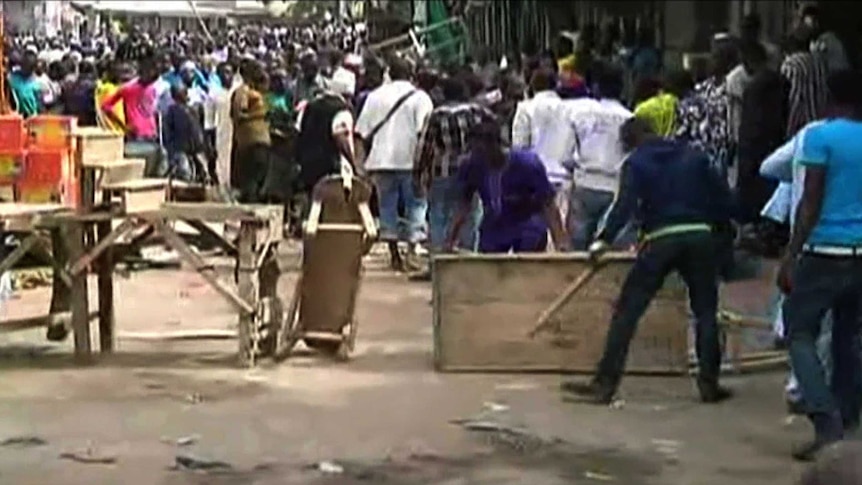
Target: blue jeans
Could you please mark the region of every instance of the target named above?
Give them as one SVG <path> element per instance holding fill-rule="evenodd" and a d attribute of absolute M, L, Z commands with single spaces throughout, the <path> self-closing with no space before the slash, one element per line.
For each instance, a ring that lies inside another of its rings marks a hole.
<path fill-rule="evenodd" d="M 416 196 L 413 186 L 412 172 L 407 170 L 393 170 L 373 172 L 373 179 L 378 192 L 379 208 L 380 239 L 384 241 L 404 241 L 412 243 L 417 243 L 425 240 L 427 201 Z M 403 203 L 404 211 L 404 220 L 400 218 L 398 213 L 399 201 Z"/>
<path fill-rule="evenodd" d="M 163 177 L 167 174 L 168 168 L 163 151 L 157 141 L 141 139 L 139 140 L 126 140 L 124 146 L 124 158 L 137 159 L 145 159 L 144 177 Z"/>
<path fill-rule="evenodd" d="M 614 192 L 604 191 L 580 187 L 575 187 L 571 192 L 569 206 L 568 223 L 572 241 L 572 248 L 576 251 L 586 251 L 592 242 L 597 231 L 614 199 Z M 614 248 L 625 249 L 637 243 L 636 232 L 630 222 L 615 239 Z"/>
<path fill-rule="evenodd" d="M 839 414 L 846 426 L 858 424 L 862 406 L 862 340 L 860 336 L 860 304 L 862 300 L 862 258 L 830 257 L 804 254 L 796 265 L 793 276 L 793 287 L 782 308 L 788 337 L 791 364 L 798 379 L 806 411 L 813 417 L 822 416 L 831 417 Z M 831 309 L 833 321 L 831 351 L 833 366 L 831 379 L 827 381 L 825 369 L 817 350 L 817 343 L 822 331 L 824 317 Z"/>
<path fill-rule="evenodd" d="M 195 171 L 190 158 L 188 154 L 181 152 L 169 154 L 168 162 L 169 164 L 169 172 L 174 179 L 185 181 L 192 181 L 195 175 Z"/>
<path fill-rule="evenodd" d="M 458 191 L 456 177 L 439 177 L 432 180 L 428 198 L 428 213 L 430 248 L 432 252 L 438 252 L 443 249 L 449 229 L 461 203 L 461 197 Z M 466 250 L 473 251 L 477 250 L 478 230 L 482 215 L 481 204 L 477 197 L 474 201 L 466 223 L 462 228 L 459 237 L 459 247 Z"/>
<path fill-rule="evenodd" d="M 817 341 L 817 353 L 824 367 L 826 378 L 827 380 L 831 379 L 832 368 L 831 353 L 832 323 L 831 311 L 824 319 L 822 331 Z M 795 402 L 802 402 L 802 395 L 796 375 L 791 369 L 785 389 L 785 394 L 788 401 Z M 774 306 L 777 308 L 774 314 L 775 321 L 774 328 L 776 335 L 780 338 L 786 338 L 786 333 L 783 317 L 782 306 L 784 302 L 784 297 L 779 295 L 775 300 Z"/>

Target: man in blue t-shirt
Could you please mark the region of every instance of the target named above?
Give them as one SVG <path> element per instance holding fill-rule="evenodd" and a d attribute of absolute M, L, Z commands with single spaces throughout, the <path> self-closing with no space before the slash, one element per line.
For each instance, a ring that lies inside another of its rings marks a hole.
<path fill-rule="evenodd" d="M 780 268 L 777 282 L 780 289 L 787 295 L 783 310 L 789 342 L 791 363 L 799 381 L 807 413 L 814 424 L 815 438 L 794 451 L 794 457 L 801 460 L 812 460 L 822 448 L 843 438 L 846 433 L 859 427 L 862 404 L 862 369 L 860 331 L 862 295 L 862 90 L 862 72 L 844 71 L 829 77 L 833 118 L 806 131 L 797 162 L 805 168 L 803 194 L 797 210 L 790 244 Z M 815 348 L 820 333 L 823 317 L 830 309 L 833 316 L 833 373 L 831 383 L 826 382 L 823 367 Z"/>

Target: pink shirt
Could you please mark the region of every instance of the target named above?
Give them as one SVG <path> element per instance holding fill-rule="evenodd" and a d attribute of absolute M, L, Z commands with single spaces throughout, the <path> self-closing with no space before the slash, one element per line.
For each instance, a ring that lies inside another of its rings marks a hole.
<path fill-rule="evenodd" d="M 101 107 L 103 111 L 111 111 L 117 102 L 122 101 L 125 112 L 126 122 L 132 135 L 137 138 L 148 138 L 153 139 L 157 137 L 156 113 L 156 95 L 155 82 L 146 85 L 135 79 L 123 85 L 111 96 L 105 100 Z"/>

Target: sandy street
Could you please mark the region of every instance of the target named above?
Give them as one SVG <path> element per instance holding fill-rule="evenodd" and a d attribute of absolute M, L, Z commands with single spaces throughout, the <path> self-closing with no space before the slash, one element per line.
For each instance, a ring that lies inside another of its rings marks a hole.
<path fill-rule="evenodd" d="M 129 340 L 122 333 L 199 329 L 230 329 L 235 323 L 225 303 L 189 271 L 159 270 L 135 272 L 117 283 L 118 352 L 89 368 L 72 366 L 69 342 L 52 346 L 39 331 L 4 335 L 0 344 L 0 483 L 14 485 L 74 484 L 89 485 L 271 484 L 538 485 L 615 483 L 625 485 L 765 485 L 790 484 L 800 469 L 789 458 L 791 441 L 808 436 L 807 425 L 784 416 L 781 372 L 729 378 L 726 382 L 738 392 L 737 400 L 715 407 L 697 405 L 689 378 L 631 378 L 624 381 L 624 405 L 616 409 L 565 403 L 556 390 L 561 377 L 544 375 L 444 375 L 432 371 L 430 287 L 385 271 L 381 261 L 371 258 L 359 305 L 360 333 L 356 357 L 347 364 L 333 363 L 312 354 L 298 356 L 277 367 L 267 364 L 254 371 L 237 370 L 234 364 L 235 341 L 159 344 Z M 21 291 L 8 307 L 11 315 L 35 314 L 47 307 L 48 289 Z M 743 288 L 741 306 L 766 305 L 769 291 Z M 295 272 L 282 277 L 283 294 L 292 288 Z M 296 262 L 287 254 L 281 264 L 289 270 Z M 473 419 L 466 424 L 453 424 L 458 419 Z"/>

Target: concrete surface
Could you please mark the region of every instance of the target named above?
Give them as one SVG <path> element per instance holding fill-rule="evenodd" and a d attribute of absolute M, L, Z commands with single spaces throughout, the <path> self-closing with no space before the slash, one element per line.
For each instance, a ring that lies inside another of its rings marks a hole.
<path fill-rule="evenodd" d="M 691 381 L 686 378 L 628 378 L 623 387 L 624 405 L 616 409 L 563 402 L 558 394 L 559 375 L 441 375 L 431 369 L 431 323 L 430 288 L 384 270 L 385 261 L 372 257 L 359 303 L 360 336 L 354 360 L 341 365 L 306 352 L 277 367 L 269 363 L 254 371 L 237 370 L 234 365 L 235 342 L 155 343 L 119 340 L 117 353 L 86 369 L 72 366 L 69 342 L 49 345 L 39 331 L 0 335 L 0 484 L 167 484 L 402 484 L 407 485 L 506 484 L 741 485 L 791 484 L 801 469 L 788 458 L 792 441 L 807 437 L 807 424 L 788 421 L 783 413 L 782 372 L 726 379 L 739 398 L 718 406 L 697 405 Z M 118 331 L 149 331 L 206 328 L 228 329 L 236 323 L 226 304 L 195 275 L 186 271 L 161 270 L 132 273 L 128 279 L 117 279 Z M 22 291 L 7 309 L 11 315 L 35 314 L 48 307 L 48 289 Z M 196 472 L 174 467 L 178 454 L 221 461 L 230 469 Z M 451 421 L 472 416 L 508 428 L 491 432 L 470 431 Z M 752 308 L 767 305 L 766 289 L 755 296 L 750 284 L 738 291 Z M 87 464 L 61 458 L 68 451 L 115 461 L 111 464 Z M 14 437 L 39 437 L 44 443 L 2 443 Z M 294 274 L 282 277 L 284 295 L 292 288 Z M 284 256 L 283 268 L 296 267 L 295 255 Z"/>

